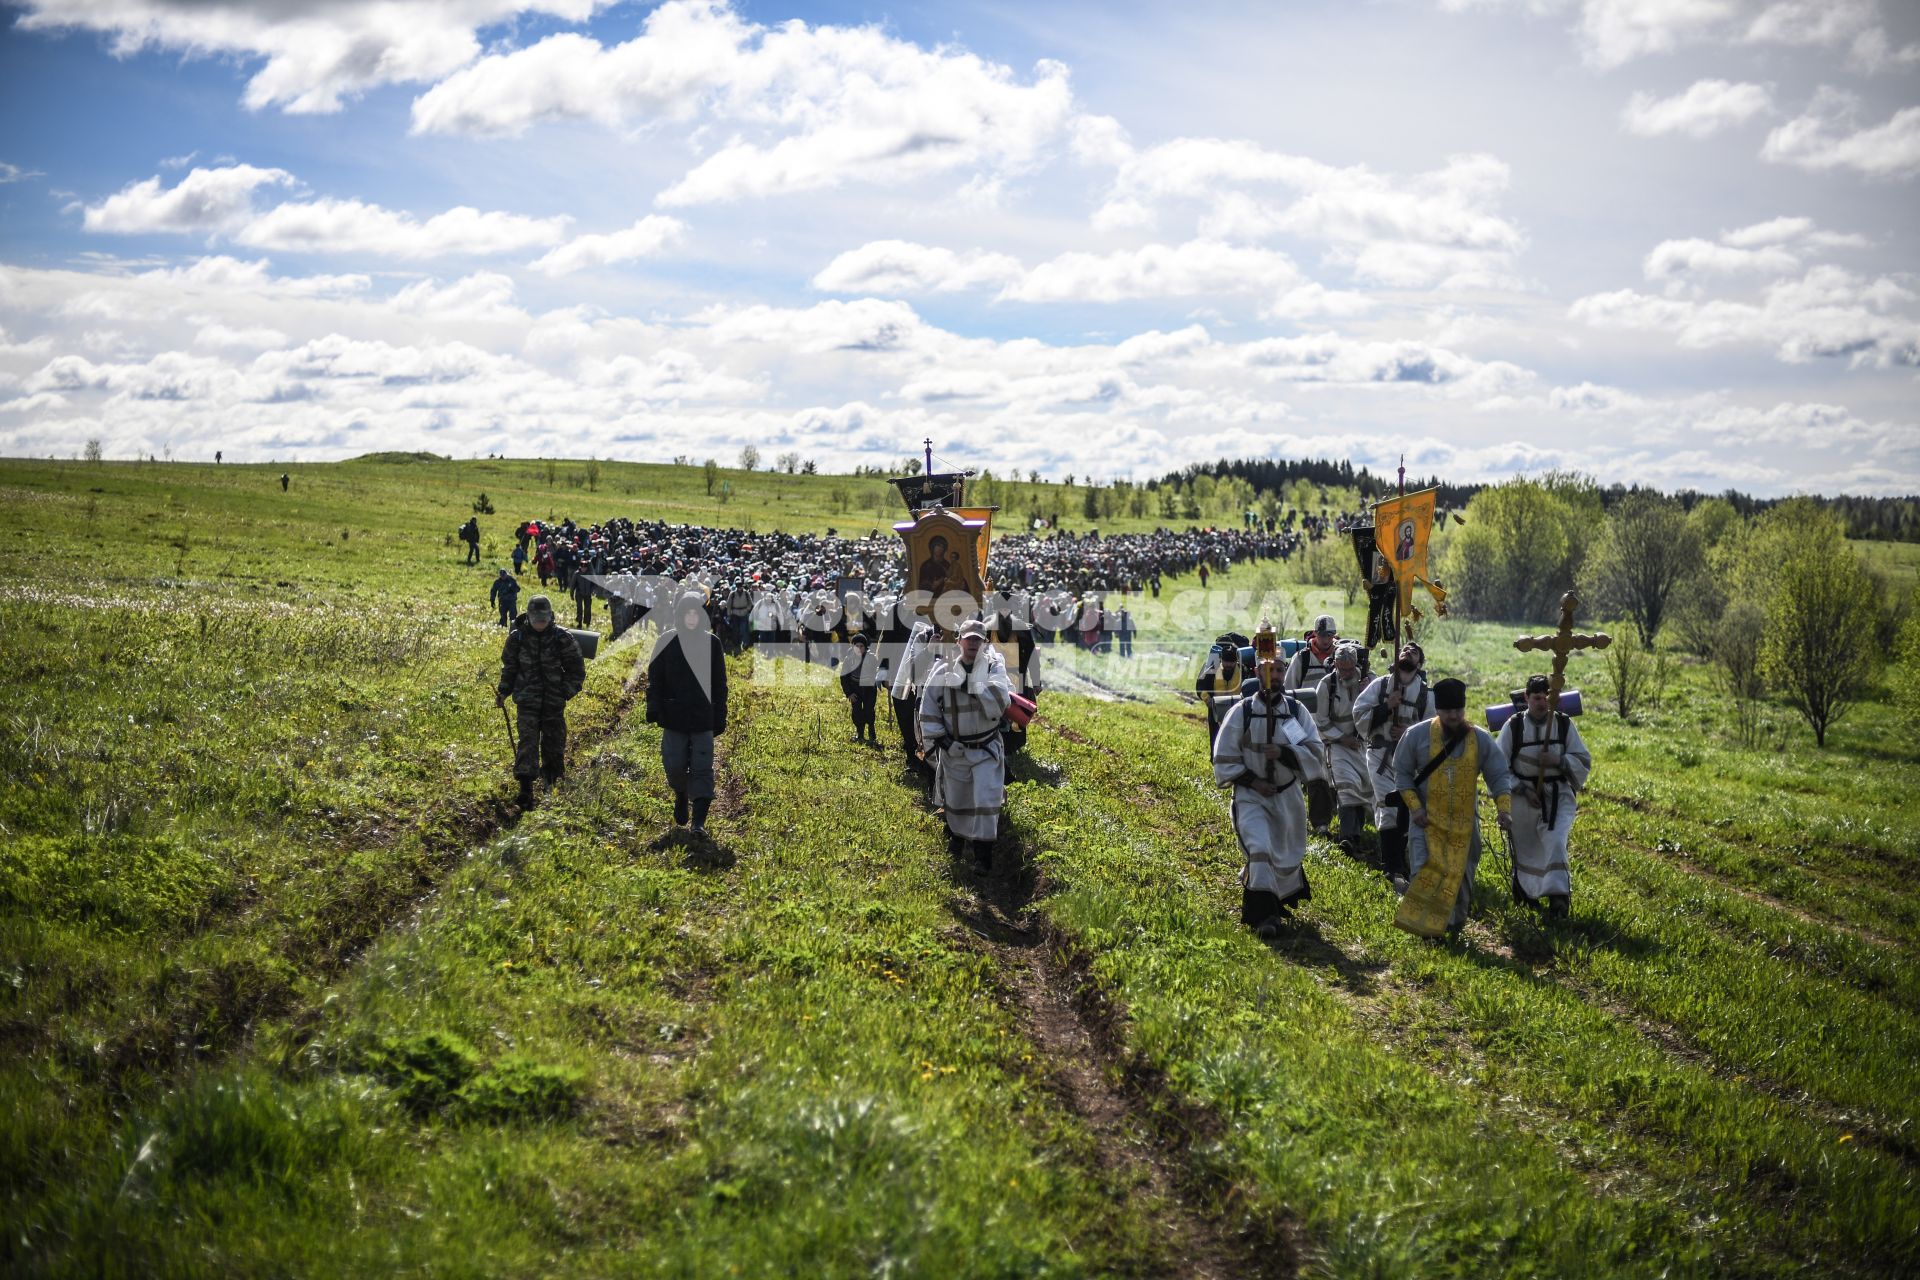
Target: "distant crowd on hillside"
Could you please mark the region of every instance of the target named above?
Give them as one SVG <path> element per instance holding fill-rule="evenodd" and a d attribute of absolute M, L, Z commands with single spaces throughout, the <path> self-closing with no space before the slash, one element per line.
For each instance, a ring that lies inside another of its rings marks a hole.
<path fill-rule="evenodd" d="M 590 626 L 596 599 L 607 605 L 616 637 L 668 601 L 679 585 L 705 592 L 715 631 L 734 649 L 774 640 L 804 642 L 863 631 L 879 637 L 904 628 L 896 607 L 907 583 L 900 539 L 878 529 L 859 537 L 750 531 L 614 517 L 597 523 L 524 521 L 514 527 L 513 581 L 530 574 L 574 601 L 576 626 Z M 1336 519 L 1288 516 L 1282 521 L 1247 520 L 1245 528 L 1164 528 L 1141 534 L 1002 535 L 993 539 L 987 575 L 995 590 L 985 607 L 1010 625 L 1049 643 L 1062 639 L 1109 648 L 1116 632 L 1131 639 L 1125 597 L 1159 593 L 1163 576 L 1226 574 L 1237 564 L 1287 558 L 1304 545 L 1335 532 Z M 477 560 L 478 522 L 470 522 L 462 533 Z M 518 595 L 495 590 L 506 622 Z"/>

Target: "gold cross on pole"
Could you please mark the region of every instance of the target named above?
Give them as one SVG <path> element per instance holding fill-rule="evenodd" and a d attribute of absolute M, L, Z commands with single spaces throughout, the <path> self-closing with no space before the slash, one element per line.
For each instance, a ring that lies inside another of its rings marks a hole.
<path fill-rule="evenodd" d="M 1514 641 L 1514 647 L 1522 652 L 1543 651 L 1553 653 L 1550 692 L 1556 706 L 1564 684 L 1564 672 L 1569 654 L 1576 649 L 1605 649 L 1611 644 L 1611 637 L 1604 633 L 1582 635 L 1573 633 L 1573 616 L 1579 602 L 1575 594 L 1570 591 L 1561 598 L 1561 616 L 1557 632 L 1552 634 L 1524 636 Z"/>

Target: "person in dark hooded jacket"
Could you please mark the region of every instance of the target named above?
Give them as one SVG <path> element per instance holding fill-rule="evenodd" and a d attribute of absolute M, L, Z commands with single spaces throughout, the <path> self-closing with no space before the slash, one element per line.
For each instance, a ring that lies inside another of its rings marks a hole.
<path fill-rule="evenodd" d="M 671 627 L 660 634 L 648 665 L 646 720 L 662 727 L 662 764 L 675 797 L 675 824 L 691 823 L 694 834 L 705 835 L 705 822 L 715 791 L 713 764 L 715 737 L 725 731 L 727 716 L 727 677 L 722 643 L 712 630 L 705 602 L 700 594 L 689 592 L 672 605 Z"/>
<path fill-rule="evenodd" d="M 519 802 L 522 808 L 532 807 L 534 777 L 543 774 L 550 788 L 563 776 L 566 741 L 565 704 L 581 690 L 585 678 L 584 661 L 574 635 L 555 623 L 550 599 L 543 594 L 532 597 L 526 614 L 515 621 L 503 648 L 500 679 L 496 691 L 496 704 L 502 706 L 512 696 L 518 711 L 518 740 L 514 771 L 520 783 Z"/>

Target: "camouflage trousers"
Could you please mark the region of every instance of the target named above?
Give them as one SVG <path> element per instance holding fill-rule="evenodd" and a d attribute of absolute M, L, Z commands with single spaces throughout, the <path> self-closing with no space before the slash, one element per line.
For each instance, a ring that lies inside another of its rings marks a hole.
<path fill-rule="evenodd" d="M 529 780 L 543 773 L 550 782 L 564 775 L 567 730 L 563 706 L 549 709 L 538 705 L 519 704 L 518 709 L 518 742 L 514 768 L 515 777 Z"/>

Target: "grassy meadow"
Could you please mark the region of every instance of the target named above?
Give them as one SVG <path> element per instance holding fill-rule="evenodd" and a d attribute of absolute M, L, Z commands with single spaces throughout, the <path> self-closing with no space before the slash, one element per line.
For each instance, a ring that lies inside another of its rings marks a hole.
<path fill-rule="evenodd" d="M 1920 837 L 1920 751 L 1878 699 L 1838 721 L 1823 752 L 1785 706 L 1767 706 L 1757 744 L 1743 747 L 1708 670 L 1676 658 L 1630 723 L 1611 712 L 1598 657 L 1574 658 L 1596 770 L 1576 831 L 1573 918 L 1550 928 L 1507 900 L 1503 853 L 1482 859 L 1474 917 L 1458 940 L 1429 944 L 1395 930 L 1386 884 L 1321 840 L 1307 856 L 1315 898 L 1272 948 L 1237 926 L 1239 850 L 1206 762 L 1200 710 L 1178 695 L 1213 632 L 1360 608 L 1295 565 L 1249 566 L 1133 604 L 1143 627 L 1135 655 L 1063 659 L 1012 779 L 993 879 L 951 866 L 883 713 L 882 752 L 852 743 L 832 673 L 793 662 L 738 658 L 711 842 L 673 835 L 655 731 L 637 712 L 647 633 L 604 647 L 573 710 L 569 780 L 528 816 L 511 811 L 505 730 L 490 697 L 500 641 L 484 593 L 518 516 L 630 516 L 801 529 L 885 527 L 858 479 L 727 472 L 724 504 L 696 468 L 603 463 L 592 493 L 578 464 L 484 461 L 256 467 L 0 462 L 0 664 L 14 683 L 0 725 L 0 1261 L 16 1275 L 1908 1276 L 1920 1268 Z M 1430 664 L 1494 702 L 1527 670 L 1506 627 L 1445 620 L 1429 633 Z M 484 489 L 484 565 L 467 569 L 452 532 Z M 1888 574 L 1920 571 L 1911 548 L 1868 548 Z"/>

